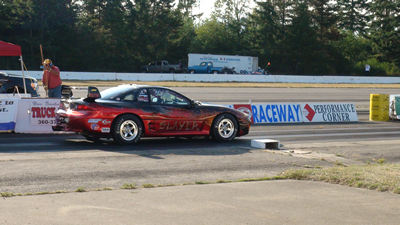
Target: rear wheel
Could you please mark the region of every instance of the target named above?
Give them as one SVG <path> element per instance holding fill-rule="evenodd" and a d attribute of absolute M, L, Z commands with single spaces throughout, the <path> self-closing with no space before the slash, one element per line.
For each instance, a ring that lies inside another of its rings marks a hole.
<path fill-rule="evenodd" d="M 114 122 L 112 128 L 112 135 L 115 142 L 119 144 L 128 144 L 137 143 L 140 139 L 142 135 L 143 131 L 143 126 L 139 118 L 133 115 L 125 115 L 118 117 Z"/>
<path fill-rule="evenodd" d="M 229 114 L 221 114 L 215 119 L 212 128 L 212 135 L 215 140 L 220 141 L 230 141 L 234 139 L 235 138 L 238 131 L 238 127 L 236 119 L 231 115 Z"/>

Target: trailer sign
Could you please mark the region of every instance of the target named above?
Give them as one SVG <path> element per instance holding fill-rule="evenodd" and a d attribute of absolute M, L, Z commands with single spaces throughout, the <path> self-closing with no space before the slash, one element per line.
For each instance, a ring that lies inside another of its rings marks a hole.
<path fill-rule="evenodd" d="M 212 62 L 215 67 L 224 67 L 233 68 L 238 74 L 241 71 L 245 71 L 249 73 L 253 72 L 258 70 L 258 57 L 247 56 L 227 55 L 217 55 L 205 54 L 201 54 L 189 53 L 188 56 L 188 65 L 189 67 L 198 65 L 203 62 Z"/>

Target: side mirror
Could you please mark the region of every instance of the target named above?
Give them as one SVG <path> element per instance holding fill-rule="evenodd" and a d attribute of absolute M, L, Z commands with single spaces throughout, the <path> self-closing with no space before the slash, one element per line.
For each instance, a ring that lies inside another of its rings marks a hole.
<path fill-rule="evenodd" d="M 195 100 L 191 100 L 191 106 L 194 107 L 200 105 L 200 102 Z"/>

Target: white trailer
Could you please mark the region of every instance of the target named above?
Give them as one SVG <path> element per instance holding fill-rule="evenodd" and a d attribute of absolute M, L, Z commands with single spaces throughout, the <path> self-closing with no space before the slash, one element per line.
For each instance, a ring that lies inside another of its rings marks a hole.
<path fill-rule="evenodd" d="M 218 55 L 206 54 L 188 53 L 188 66 L 193 66 L 198 65 L 202 62 L 213 62 L 214 67 L 226 67 L 233 68 L 238 73 L 243 73 L 245 70 L 247 74 L 258 70 L 258 57 L 247 56 L 229 55 Z"/>

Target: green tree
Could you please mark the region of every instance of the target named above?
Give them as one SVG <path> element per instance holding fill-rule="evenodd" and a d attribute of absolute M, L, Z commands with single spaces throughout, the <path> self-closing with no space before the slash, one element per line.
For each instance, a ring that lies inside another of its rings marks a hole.
<path fill-rule="evenodd" d="M 286 63 L 290 69 L 290 70 L 286 72 L 292 72 L 296 74 L 314 74 L 320 72 L 319 68 L 321 67 L 319 57 L 318 50 L 321 46 L 317 38 L 317 32 L 312 25 L 312 17 L 308 9 L 308 5 L 304 2 L 301 2 L 295 5 L 294 12 L 294 16 L 291 24 L 288 28 L 288 35 L 285 41 L 285 44 L 290 52 L 288 54 L 286 59 Z"/>
<path fill-rule="evenodd" d="M 248 45 L 244 41 L 245 25 L 246 25 L 249 1 L 250 0 L 216 0 L 215 5 L 215 10 L 213 13 L 213 17 L 215 18 L 225 26 L 225 30 L 229 33 L 230 42 L 233 44 L 230 46 L 233 54 L 240 54 L 246 49 Z"/>
<path fill-rule="evenodd" d="M 279 17 L 277 14 L 271 1 L 267 1 L 263 2 L 257 2 L 257 5 L 254 10 L 250 16 L 250 21 L 248 27 L 249 33 L 247 37 L 249 41 L 248 43 L 251 47 L 251 51 L 259 56 L 259 63 L 263 68 L 267 62 L 273 59 L 274 62 L 279 62 L 278 56 L 280 52 L 279 48 L 277 47 L 280 40 L 279 35 L 280 28 L 279 23 Z M 284 67 L 282 62 L 280 68 Z"/>
<path fill-rule="evenodd" d="M 400 0 L 381 0 L 379 1 L 372 1 L 370 8 L 371 13 L 370 36 L 371 40 L 373 41 L 377 57 L 382 61 L 394 62 L 398 65 L 400 65 Z"/>
<path fill-rule="evenodd" d="M 310 5 L 309 5 L 312 10 L 312 17 L 314 25 L 318 30 L 318 36 L 319 40 L 325 43 L 331 40 L 337 40 L 339 37 L 339 33 L 337 29 L 337 24 L 338 18 L 336 14 L 337 10 L 337 6 L 333 2 L 329 0 L 309 0 Z"/>
<path fill-rule="evenodd" d="M 368 21 L 368 14 L 367 16 L 369 2 L 362 0 L 337 0 L 338 8 L 338 16 L 339 20 L 338 21 L 339 28 L 350 31 L 354 33 L 365 34 L 366 32 L 366 28 Z"/>
<path fill-rule="evenodd" d="M 197 0 L 179 0 L 178 3 L 178 7 L 177 5 L 178 11 L 179 11 L 186 17 L 192 17 L 193 15 L 193 8 L 199 5 Z"/>
<path fill-rule="evenodd" d="M 201 24 L 196 27 L 195 30 L 196 36 L 191 48 L 193 50 L 192 52 L 200 53 L 221 54 L 232 54 L 232 40 L 229 35 L 231 35 L 224 24 L 220 22 L 215 18 L 210 18 L 205 21 Z"/>

